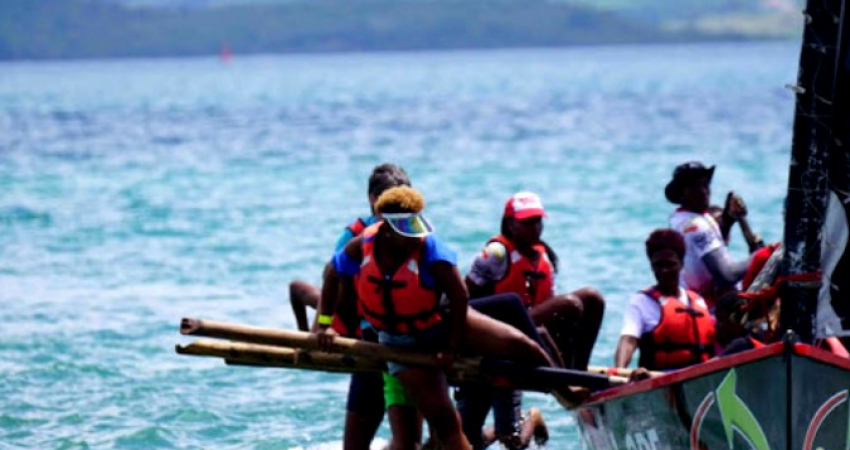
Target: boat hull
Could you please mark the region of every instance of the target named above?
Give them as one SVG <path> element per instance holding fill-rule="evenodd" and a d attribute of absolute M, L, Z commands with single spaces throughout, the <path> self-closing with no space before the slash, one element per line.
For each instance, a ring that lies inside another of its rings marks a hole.
<path fill-rule="evenodd" d="M 585 447 L 595 450 L 824 450 L 850 450 L 850 360 L 838 358 L 822 350 L 804 344 L 778 343 L 767 347 L 712 361 L 656 378 L 601 392 L 574 410 Z"/>

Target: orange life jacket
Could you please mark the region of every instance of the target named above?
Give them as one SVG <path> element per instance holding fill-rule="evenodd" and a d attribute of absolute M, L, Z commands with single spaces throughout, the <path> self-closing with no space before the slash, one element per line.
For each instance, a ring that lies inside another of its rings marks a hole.
<path fill-rule="evenodd" d="M 709 311 L 697 303 L 699 296 L 694 291 L 686 290 L 690 305 L 684 304 L 676 297 L 665 297 L 667 302 L 661 303 L 663 295 L 653 286 L 642 292 L 656 301 L 661 307 L 661 317 L 658 325 L 650 332 L 644 334 L 639 341 L 640 355 L 639 366 L 652 370 L 663 370 L 676 369 L 708 360 L 714 353 L 715 332 L 713 320 Z"/>
<path fill-rule="evenodd" d="M 377 263 L 374 253 L 375 237 L 382 221 L 366 228 L 363 233 L 361 267 L 356 282 L 358 297 L 364 317 L 377 329 L 397 334 L 408 334 L 415 331 L 428 329 L 441 321 L 439 310 L 439 296 L 437 291 L 423 285 L 420 277 L 422 245 L 392 274 L 383 274 Z"/>
<path fill-rule="evenodd" d="M 539 255 L 536 266 L 531 264 L 530 259 L 518 253 L 512 241 L 500 235 L 493 238 L 488 242 L 498 242 L 504 245 L 506 249 L 507 268 L 503 278 L 496 282 L 494 288 L 494 294 L 507 293 L 515 293 L 520 295 L 526 307 L 531 307 L 539 304 L 549 299 L 553 288 L 553 268 L 546 254 L 545 247 L 541 244 L 536 244 L 532 247 Z M 514 262 L 513 258 L 514 254 L 519 255 L 519 259 Z"/>

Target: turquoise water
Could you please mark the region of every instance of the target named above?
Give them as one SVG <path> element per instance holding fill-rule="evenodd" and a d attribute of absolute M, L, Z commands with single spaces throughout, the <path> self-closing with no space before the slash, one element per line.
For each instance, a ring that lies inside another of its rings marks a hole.
<path fill-rule="evenodd" d="M 665 225 L 672 208 L 662 194 L 674 165 L 690 158 L 716 164 L 715 201 L 734 188 L 749 202 L 751 224 L 769 240 L 779 240 L 793 116 L 793 94 L 783 86 L 796 80 L 798 43 L 758 43 L 469 52 L 237 57 L 228 65 L 213 59 L 0 63 L 0 422 L 0 448 L 106 448 L 339 449 L 348 377 L 315 372 L 227 367 L 217 360 L 177 356 L 173 344 L 191 341 L 177 334 L 183 316 L 294 329 L 286 284 L 295 277 L 317 282 L 341 227 L 367 211 L 365 180 L 373 165 L 389 160 L 403 165 L 427 199 L 429 213 L 439 232 L 459 253 L 463 272 L 486 239 L 497 232 L 501 207 L 509 194 L 522 188 L 540 192 L 549 211 L 544 236 L 563 259 L 559 291 L 593 284 L 605 294 L 609 306 L 592 363 L 610 366 L 627 297 L 652 281 L 642 244 L 651 229 Z M 573 420 L 549 397 L 530 393 L 526 404 L 540 406 L 551 426 L 552 448 L 580 448 Z M 745 248 L 736 231 L 732 251 L 742 256 Z M 376 448 L 389 437 L 385 421 Z"/>

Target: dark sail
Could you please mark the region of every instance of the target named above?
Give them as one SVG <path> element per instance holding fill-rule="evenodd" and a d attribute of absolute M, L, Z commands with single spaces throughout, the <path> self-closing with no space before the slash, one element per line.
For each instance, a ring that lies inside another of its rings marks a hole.
<path fill-rule="evenodd" d="M 803 341 L 811 342 L 815 333 L 842 334 L 841 330 L 850 330 L 850 302 L 848 298 L 850 261 L 846 253 L 846 242 L 840 242 L 840 236 L 846 235 L 847 224 L 848 174 L 848 83 L 850 76 L 847 45 L 848 31 L 843 25 L 847 19 L 843 1 L 809 0 L 806 11 L 806 19 L 797 85 L 795 89 L 797 94 L 784 235 L 785 256 L 780 273 L 788 280 L 782 292 L 782 321 L 784 328 L 794 329 Z M 827 317 L 831 326 L 821 326 L 821 320 Z"/>
<path fill-rule="evenodd" d="M 850 73 L 850 30 L 842 25 L 839 35 L 836 69 L 834 102 L 835 114 L 834 138 L 833 147 L 830 152 L 829 173 L 832 194 L 830 201 L 824 238 L 828 240 L 828 246 L 824 248 L 824 261 L 825 279 L 829 281 L 825 291 L 821 293 L 818 309 L 818 334 L 827 334 L 850 335 L 850 256 L 847 245 L 847 234 L 850 227 L 850 152 Z M 850 18 L 845 7 L 841 12 L 840 23 L 845 24 Z"/>

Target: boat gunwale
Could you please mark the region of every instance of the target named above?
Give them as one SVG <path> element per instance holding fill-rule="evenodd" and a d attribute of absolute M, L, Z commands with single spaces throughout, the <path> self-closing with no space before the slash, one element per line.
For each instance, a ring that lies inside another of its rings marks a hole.
<path fill-rule="evenodd" d="M 795 343 L 789 346 L 783 342 L 778 342 L 763 347 L 715 359 L 689 367 L 667 373 L 661 376 L 619 386 L 596 392 L 576 408 L 586 407 L 616 399 L 641 393 L 697 378 L 702 376 L 775 356 L 783 353 L 788 346 L 791 353 L 850 371 L 850 359 L 842 358 L 827 351 L 807 344 Z"/>

